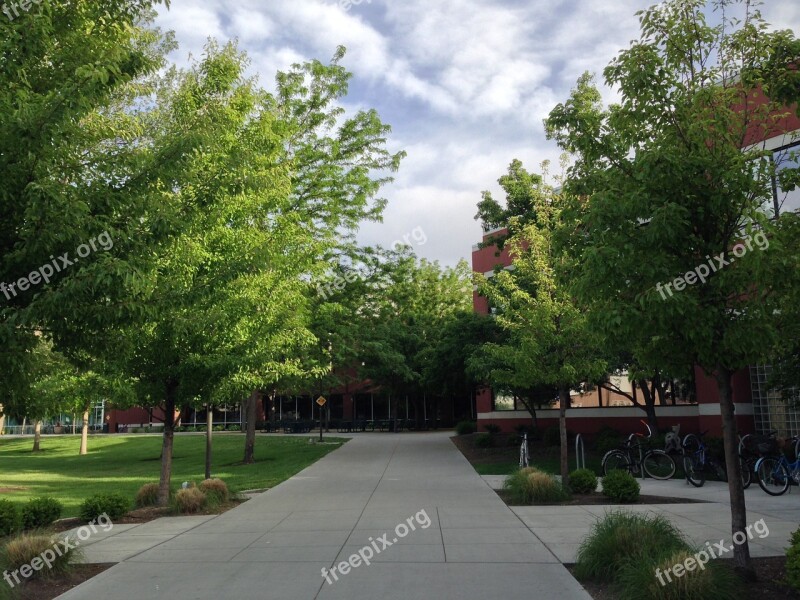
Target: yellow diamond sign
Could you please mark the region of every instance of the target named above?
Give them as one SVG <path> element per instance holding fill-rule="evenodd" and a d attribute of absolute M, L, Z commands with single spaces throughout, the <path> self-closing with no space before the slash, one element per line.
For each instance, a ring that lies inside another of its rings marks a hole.
<path fill-rule="evenodd" d="M 327 401 L 325 397 L 321 396 L 317 398 L 316 403 L 317 404 L 321 407 L 325 405 Z"/>

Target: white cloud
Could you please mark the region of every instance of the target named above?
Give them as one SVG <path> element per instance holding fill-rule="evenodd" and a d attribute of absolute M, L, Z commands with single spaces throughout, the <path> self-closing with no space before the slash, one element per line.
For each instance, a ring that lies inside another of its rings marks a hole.
<path fill-rule="evenodd" d="M 276 70 L 313 58 L 327 62 L 339 44 L 349 48 L 343 64 L 354 73 L 350 96 L 344 101 L 348 109 L 374 107 L 393 128 L 390 146 L 410 152 L 394 182 L 381 193 L 390 200 L 383 224 L 365 224 L 359 236 L 366 242 L 387 244 L 421 225 L 430 241 L 416 250 L 420 255 L 454 265 L 460 256 L 469 258 L 472 244 L 478 241 L 481 227 L 472 219 L 483 188 L 503 198 L 496 182 L 513 158 L 519 158 L 532 171 L 545 159 L 557 162 L 559 149 L 544 137 L 542 120 L 557 103 L 566 100 L 579 75 L 586 70 L 600 75 L 609 61 L 639 35 L 636 11 L 652 4 L 654 0 L 634 0 L 613 4 L 587 0 L 404 0 L 366 0 L 345 10 L 338 0 L 298 0 L 286 1 L 241 0 L 233 4 L 217 0 L 173 0 L 169 13 L 162 10 L 159 25 L 175 30 L 182 49 L 174 57 L 181 62 L 190 51 L 197 56 L 209 36 L 224 40 L 236 37 L 252 59 L 251 71 L 260 76 L 261 84 L 271 88 Z M 799 28 L 800 4 L 789 2 L 770 2 L 761 9 L 775 28 Z M 616 99 L 613 91 L 603 88 L 604 99 Z"/>

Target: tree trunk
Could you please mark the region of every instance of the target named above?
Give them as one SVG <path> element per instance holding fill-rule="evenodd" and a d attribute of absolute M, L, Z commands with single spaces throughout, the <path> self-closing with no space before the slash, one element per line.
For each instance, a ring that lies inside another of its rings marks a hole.
<path fill-rule="evenodd" d="M 646 414 L 648 423 L 650 426 L 654 434 L 658 434 L 658 423 L 655 408 L 655 402 L 656 398 L 652 389 L 648 387 L 646 380 L 643 379 L 639 381 L 638 386 L 641 390 L 644 397 L 644 405 L 642 407 Z"/>
<path fill-rule="evenodd" d="M 88 451 L 88 442 L 89 420 L 89 407 L 84 407 L 82 419 L 81 441 L 80 444 L 79 455 L 86 455 Z"/>
<path fill-rule="evenodd" d="M 171 473 L 174 438 L 174 430 L 177 382 L 173 380 L 168 380 L 165 385 L 165 403 L 164 426 L 162 442 L 161 461 L 161 469 L 159 486 L 158 501 L 158 506 L 168 506 L 170 499 L 170 493 Z"/>
<path fill-rule="evenodd" d="M 74 414 L 72 416 L 72 434 L 75 435 L 76 431 L 77 416 L 78 415 Z"/>
<path fill-rule="evenodd" d="M 732 531 L 733 537 L 740 531 L 745 541 L 741 544 L 734 544 L 734 553 L 733 562 L 737 571 L 746 578 L 753 580 L 755 576 L 751 561 L 747 537 L 745 533 L 747 525 L 745 496 L 742 482 L 740 464 L 738 454 L 738 446 L 737 427 L 734 412 L 731 384 L 732 373 L 729 369 L 718 366 L 716 373 L 720 402 L 723 430 L 724 449 L 731 507 Z"/>
<path fill-rule="evenodd" d="M 3 435 L 4 431 L 5 421 L 5 416 L 3 412 L 3 406 L 4 405 L 0 404 L 0 435 Z"/>
<path fill-rule="evenodd" d="M 570 403 L 570 392 L 568 387 L 561 387 L 559 390 L 559 422 L 560 444 L 560 468 L 562 483 L 565 487 L 569 485 L 568 446 L 566 420 L 566 411 Z"/>
<path fill-rule="evenodd" d="M 207 416 L 206 423 L 207 427 L 206 436 L 205 472 L 205 479 L 211 479 L 212 453 L 212 441 L 213 419 L 213 414 L 212 407 L 209 403 L 207 406 Z"/>
<path fill-rule="evenodd" d="M 255 461 L 254 456 L 255 434 L 255 425 L 257 408 L 260 398 L 260 394 L 259 390 L 253 390 L 246 404 L 246 433 L 244 457 L 243 464 L 253 464 Z"/>
<path fill-rule="evenodd" d="M 42 423 L 42 419 L 36 419 L 34 429 L 34 437 L 33 452 L 37 452 L 40 451 L 41 429 Z"/>

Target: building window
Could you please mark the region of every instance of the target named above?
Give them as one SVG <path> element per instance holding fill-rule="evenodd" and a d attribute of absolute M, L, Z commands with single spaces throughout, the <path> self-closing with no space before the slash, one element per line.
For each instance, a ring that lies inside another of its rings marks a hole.
<path fill-rule="evenodd" d="M 518 410 L 515 397 L 510 395 L 498 394 L 493 393 L 493 410 L 498 411 L 509 411 Z"/>
<path fill-rule="evenodd" d="M 783 399 L 781 391 L 767 389 L 767 383 L 772 368 L 767 365 L 758 365 L 750 367 L 752 400 L 754 413 L 755 428 L 757 433 L 766 434 L 776 429 L 780 434 L 788 436 L 800 433 L 800 412 L 790 407 L 788 402 Z"/>
<path fill-rule="evenodd" d="M 800 185 L 793 187 L 790 182 L 791 178 L 798 179 L 797 170 L 800 166 L 800 144 L 795 144 L 774 150 L 773 157 L 776 174 L 773 184 L 773 190 L 775 197 L 776 212 L 779 217 L 781 213 L 797 211 L 800 207 Z"/>

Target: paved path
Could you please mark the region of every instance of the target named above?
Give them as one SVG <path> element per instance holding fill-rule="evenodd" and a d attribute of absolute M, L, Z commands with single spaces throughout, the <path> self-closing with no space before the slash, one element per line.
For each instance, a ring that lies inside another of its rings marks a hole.
<path fill-rule="evenodd" d="M 234 597 L 238 600 L 431 599 L 502 599 L 589 600 L 589 596 L 569 574 L 552 551 L 524 522 L 497 497 L 448 439 L 450 432 L 427 434 L 359 434 L 341 448 L 280 485 L 220 516 L 162 519 L 129 529 L 121 525 L 85 548 L 88 558 L 124 561 L 59 597 L 63 600 L 128 600 L 132 599 L 211 600 Z M 369 545 L 374 549 L 370 565 L 361 564 L 329 585 L 321 574 Z M 396 529 L 400 523 L 415 525 L 415 530 Z M 385 548 L 381 537 L 392 545 Z"/>
<path fill-rule="evenodd" d="M 579 546 L 591 524 L 607 512 L 615 509 L 663 515 L 700 548 L 710 541 L 713 546 L 722 540 L 728 549 L 732 544 L 730 505 L 727 484 L 714 481 L 708 482 L 701 488 L 695 488 L 683 480 L 656 481 L 639 479 L 642 494 L 678 497 L 704 501 L 702 503 L 601 506 L 566 506 L 512 507 L 513 511 L 562 562 L 569 563 L 575 562 Z M 757 484 L 753 484 L 745 491 L 747 507 L 747 521 L 751 526 L 749 543 L 751 556 L 784 556 L 792 532 L 797 529 L 800 522 L 800 500 L 796 489 L 780 497 L 772 497 L 763 492 Z M 505 477 L 484 476 L 487 485 L 496 489 L 501 488 Z M 732 556 L 729 551 L 723 558 Z"/>

